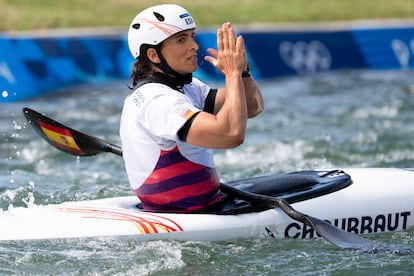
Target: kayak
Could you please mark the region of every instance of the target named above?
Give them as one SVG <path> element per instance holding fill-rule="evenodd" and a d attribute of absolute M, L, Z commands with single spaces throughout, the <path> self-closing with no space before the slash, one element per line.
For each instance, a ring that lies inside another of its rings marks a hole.
<path fill-rule="evenodd" d="M 156 213 L 142 211 L 138 206 L 139 200 L 134 196 L 127 196 L 45 205 L 30 204 L 26 207 L 11 207 L 7 210 L 0 210 L 0 240 L 20 240 L 74 238 L 111 236 L 132 236 L 140 241 L 171 239 L 191 241 L 217 241 L 244 238 L 283 238 L 302 239 L 319 237 L 312 227 L 291 218 L 279 208 L 273 208 L 258 212 L 252 212 L 230 215 L 201 214 Z M 320 218 L 345 231 L 363 235 L 401 231 L 411 228 L 414 224 L 414 169 L 380 168 L 348 168 L 340 170 L 299 171 L 287 174 L 274 174 L 228 183 L 240 189 L 260 194 L 260 188 L 272 183 L 271 195 L 284 199 L 296 209 Z"/>
<path fill-rule="evenodd" d="M 78 202 L 72 202 L 55 205 L 39 206 L 32 204 L 27 208 L 12 208 L 0 213 L 0 240 L 49 239 L 112 236 L 132 236 L 139 240 L 170 239 L 200 241 L 216 241 L 241 238 L 287 238 L 300 239 L 320 237 L 341 249 L 371 253 L 382 253 L 414 254 L 414 249 L 403 245 L 386 244 L 364 238 L 358 234 L 365 234 L 403 231 L 413 226 L 413 205 L 410 200 L 413 194 L 412 180 L 414 169 L 370 168 L 372 169 L 322 170 L 300 171 L 282 174 L 272 174 L 224 183 L 220 183 L 220 188 L 226 196 L 225 204 L 215 207 L 214 214 L 181 214 L 144 212 L 140 207 L 140 203 L 136 197 L 118 197 Z M 71 128 L 25 106 L 23 113 L 29 123 L 41 138 L 60 151 L 77 156 L 93 156 L 104 152 L 122 156 L 124 151 L 120 146 Z M 304 210 L 314 212 L 323 220 L 296 210 L 296 206 Z"/>

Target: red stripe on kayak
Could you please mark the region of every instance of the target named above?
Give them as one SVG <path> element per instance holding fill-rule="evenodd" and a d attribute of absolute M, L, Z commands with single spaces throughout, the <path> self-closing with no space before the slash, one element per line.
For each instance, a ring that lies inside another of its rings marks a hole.
<path fill-rule="evenodd" d="M 84 218 L 103 219 L 113 220 L 128 221 L 132 223 L 142 232 L 146 234 L 150 234 L 164 232 L 170 232 L 183 231 L 182 227 L 174 221 L 168 218 L 158 215 L 149 213 L 145 213 L 137 211 L 127 211 L 111 209 L 103 209 L 84 207 L 69 207 L 65 208 L 58 208 L 58 210 L 71 213 L 76 213 L 85 214 Z M 164 231 L 159 231 L 161 229 Z"/>

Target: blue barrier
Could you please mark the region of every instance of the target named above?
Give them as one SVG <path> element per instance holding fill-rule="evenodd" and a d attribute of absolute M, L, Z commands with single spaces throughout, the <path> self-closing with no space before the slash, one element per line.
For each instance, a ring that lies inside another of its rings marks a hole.
<path fill-rule="evenodd" d="M 382 28 L 380 29 L 364 29 L 352 30 L 352 34 L 360 52 L 364 57 L 368 67 L 374 69 L 403 69 L 414 68 L 414 28 Z"/>
<path fill-rule="evenodd" d="M 260 31 L 256 32 L 248 31 L 239 32 L 245 39 L 251 68 L 256 79 L 266 79 L 292 75 L 302 75 L 341 69 L 414 69 L 414 26 L 404 27 L 372 28 L 341 30 L 320 30 Z M 0 103 L 11 102 L 27 99 L 44 93 L 79 83 L 103 81 L 113 78 L 128 78 L 133 61 L 128 49 L 125 33 L 116 35 L 90 35 L 47 37 L 34 37 L 0 36 Z M 208 80 L 222 80 L 222 75 L 210 64 L 203 59 L 207 48 L 216 48 L 216 32 L 200 30 L 196 38 L 200 46 L 199 56 L 199 69 L 194 75 Z"/>
<path fill-rule="evenodd" d="M 271 78 L 289 75 L 297 75 L 310 74 L 337 69 L 352 68 L 361 68 L 366 66 L 366 65 L 355 44 L 351 33 L 346 31 L 319 31 L 305 32 L 295 31 L 293 32 L 265 32 L 243 33 L 248 48 L 262 78 Z"/>
<path fill-rule="evenodd" d="M 26 99 L 47 91 L 79 83 L 103 80 L 112 77 L 127 77 L 130 71 L 125 69 L 131 66 L 132 61 L 124 37 L 120 36 L 108 37 L 103 36 L 98 38 L 84 37 L 29 38 L 10 38 L 4 37 L 0 38 L 0 85 L 1 91 L 0 102 L 11 102 Z"/>

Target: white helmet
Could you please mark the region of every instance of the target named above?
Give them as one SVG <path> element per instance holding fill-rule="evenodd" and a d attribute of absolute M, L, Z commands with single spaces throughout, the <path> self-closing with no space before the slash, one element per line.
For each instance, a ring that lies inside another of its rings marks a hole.
<path fill-rule="evenodd" d="M 148 8 L 139 13 L 133 20 L 129 28 L 128 35 L 128 44 L 132 55 L 135 59 L 139 57 L 142 44 L 143 45 L 150 45 L 154 46 L 157 45 L 169 37 L 179 32 L 196 28 L 196 25 L 192 17 L 189 12 L 180 6 L 173 4 L 163 4 Z"/>

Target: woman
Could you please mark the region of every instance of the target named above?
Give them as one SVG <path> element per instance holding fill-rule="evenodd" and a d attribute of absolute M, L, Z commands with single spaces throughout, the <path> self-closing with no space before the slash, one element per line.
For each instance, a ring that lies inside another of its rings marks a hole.
<path fill-rule="evenodd" d="M 247 118 L 253 117 L 263 111 L 263 101 L 261 93 L 256 83 L 249 73 L 244 42 L 242 37 L 237 37 L 230 23 L 225 23 L 217 32 L 217 42 L 218 50 L 208 49 L 210 55 L 204 58 L 223 73 L 225 78 L 225 88 L 212 89 L 201 81 L 192 77 L 192 73 L 197 70 L 197 51 L 199 47 L 194 39 L 196 24 L 188 11 L 178 5 L 166 4 L 152 7 L 140 12 L 131 23 L 128 34 L 128 42 L 131 53 L 136 60 L 132 71 L 133 91 L 125 100 L 121 122 L 120 132 L 126 169 L 132 189 L 139 198 L 145 211 L 162 212 L 210 212 L 224 200 L 219 188 L 219 178 L 214 166 L 212 152 L 212 148 L 233 148 L 243 143 Z"/>

